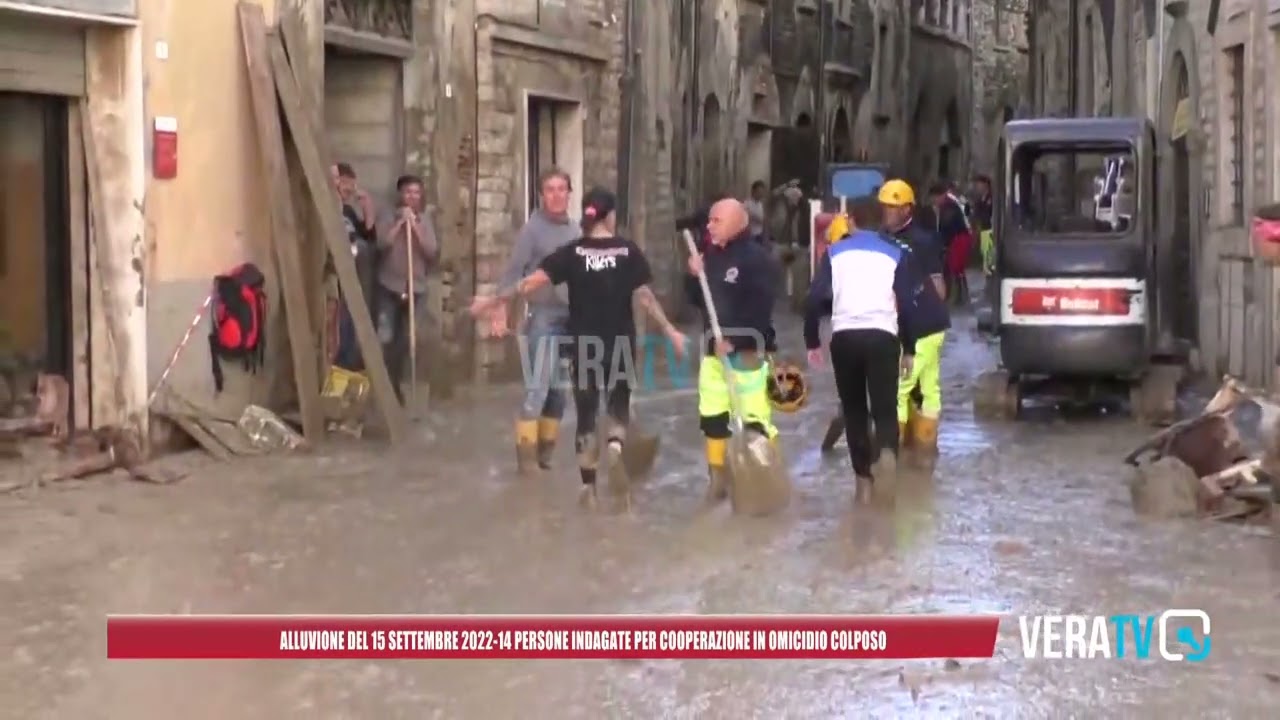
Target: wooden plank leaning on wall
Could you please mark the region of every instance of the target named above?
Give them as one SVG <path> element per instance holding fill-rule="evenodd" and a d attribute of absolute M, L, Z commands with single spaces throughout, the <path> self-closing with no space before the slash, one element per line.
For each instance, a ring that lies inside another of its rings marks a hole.
<path fill-rule="evenodd" d="M 320 385 L 305 285 L 298 232 L 284 153 L 284 142 L 269 59 L 265 20 L 260 6 L 241 3 L 238 9 L 258 138 L 258 152 L 269 196 L 275 266 L 280 284 L 293 364 L 294 378 L 304 435 L 311 443 L 318 443 L 324 437 L 324 420 L 319 397 Z"/>
<path fill-rule="evenodd" d="M 67 143 L 68 192 L 70 259 L 69 298 L 71 306 L 71 339 L 73 427 L 79 432 L 92 427 L 91 368 L 90 349 L 92 345 L 90 335 L 92 329 L 91 306 L 95 305 L 90 294 L 92 290 L 100 291 L 91 284 L 89 258 L 88 205 L 81 109 L 79 103 L 69 103 L 68 108 Z"/>
<path fill-rule="evenodd" d="M 268 34 L 260 5 L 241 2 L 239 11 L 246 38 L 245 49 L 252 68 L 265 66 L 262 58 L 256 56 L 265 47 L 275 83 L 275 90 L 289 130 L 289 141 L 297 154 L 305 177 L 312 206 L 323 228 L 323 237 L 332 258 L 342 292 L 351 312 L 356 333 L 374 395 L 391 441 L 396 444 L 405 437 L 405 416 L 387 371 L 381 346 L 372 323 L 372 317 L 359 283 L 348 239 L 336 209 L 340 207 L 340 201 L 329 177 L 326 152 L 319 140 L 319 129 L 315 128 L 300 91 L 281 38 L 278 34 Z"/>

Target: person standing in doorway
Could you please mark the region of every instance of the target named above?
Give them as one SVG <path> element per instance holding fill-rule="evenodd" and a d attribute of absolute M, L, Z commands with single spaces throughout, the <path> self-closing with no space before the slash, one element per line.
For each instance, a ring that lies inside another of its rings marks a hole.
<path fill-rule="evenodd" d="M 558 248 L 541 261 L 537 270 L 512 285 L 504 285 L 495 296 L 478 296 L 471 305 L 472 315 L 481 316 L 515 295 L 530 297 L 553 285 L 567 284 L 569 305 L 568 330 L 575 342 L 573 386 L 577 424 L 575 443 L 582 485 L 580 500 L 584 506 L 594 507 L 597 501 L 597 476 L 600 452 L 597 423 L 602 398 L 608 421 L 605 438 L 605 462 L 612 489 L 629 497 L 627 475 L 621 459 L 630 419 L 631 379 L 625 372 L 615 373 L 617 357 L 633 357 L 636 333 L 634 308 L 637 304 L 660 325 L 679 356 L 684 356 L 687 339 L 667 318 L 649 285 L 653 275 L 643 252 L 633 241 L 616 236 L 616 196 L 605 188 L 594 188 L 583 198 L 582 237 Z"/>
<path fill-rule="evenodd" d="M 849 208 L 850 235 L 831 246 L 821 260 L 807 298 L 804 325 L 804 337 L 811 367 L 824 364 L 819 329 L 822 315 L 832 317 L 831 363 L 845 423 L 846 440 L 857 484 L 856 496 L 867 500 L 874 483 L 888 490 L 896 479 L 899 425 L 896 421 L 896 391 L 899 376 L 908 375 L 916 353 L 916 339 L 911 331 L 916 291 L 923 288 L 913 269 L 910 251 L 877 231 L 881 224 L 881 209 L 872 197 L 854 199 Z M 876 443 L 871 443 L 872 424 Z"/>
<path fill-rule="evenodd" d="M 377 237 L 374 203 L 369 194 L 360 187 L 353 167 L 347 163 L 337 163 L 331 167 L 331 176 L 341 201 L 341 214 L 343 219 L 363 296 L 371 314 L 375 311 L 374 274 L 376 267 Z M 333 361 L 337 367 L 358 372 L 365 368 L 356 335 L 351 310 L 340 287 L 339 289 L 338 326 L 338 349 Z"/>
<path fill-rule="evenodd" d="M 410 350 L 408 332 L 409 293 L 414 293 L 415 323 L 424 316 L 427 276 L 439 256 L 439 243 L 430 219 L 425 212 L 422 179 L 416 176 L 406 174 L 397 180 L 398 203 L 396 207 L 384 212 L 378 224 L 378 247 L 381 255 L 377 275 L 378 305 L 376 327 L 386 360 L 387 369 L 397 396 L 403 405 L 404 397 L 401 385 Z M 408 273 L 412 265 L 412 279 Z"/>
<path fill-rule="evenodd" d="M 536 467 L 549 470 L 565 406 L 565 394 L 558 371 L 570 344 L 567 332 L 569 313 L 568 287 L 561 285 L 544 287 L 528 297 L 524 328 L 525 393 L 516 421 L 516 451 L 518 472 L 528 475 Z M 563 169 L 552 167 L 542 172 L 538 179 L 540 207 L 533 212 L 517 235 L 506 269 L 500 281 L 501 286 L 514 286 L 518 281 L 534 272 L 550 254 L 580 237 L 580 228 L 568 217 L 568 205 L 572 189 L 570 177 Z M 493 329 L 500 335 L 508 331 L 504 305 L 500 306 Z"/>

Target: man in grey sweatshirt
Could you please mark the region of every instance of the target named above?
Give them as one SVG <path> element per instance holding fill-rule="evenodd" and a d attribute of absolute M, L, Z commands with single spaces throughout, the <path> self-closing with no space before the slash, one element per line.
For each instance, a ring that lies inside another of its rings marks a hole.
<path fill-rule="evenodd" d="M 568 289 L 563 286 L 544 288 L 528 298 L 527 320 L 521 349 L 525 383 L 525 393 L 516 422 L 516 444 L 517 466 L 520 474 L 531 474 L 535 468 L 549 469 L 565 406 L 565 388 L 560 387 L 558 370 L 569 345 L 565 339 L 568 316 Z M 577 225 L 569 220 L 568 209 L 571 185 L 568 173 L 554 167 L 541 173 L 538 180 L 540 204 L 518 233 L 500 285 L 512 285 L 537 269 L 544 258 L 560 247 L 577 239 L 581 234 Z"/>
<path fill-rule="evenodd" d="M 407 175 L 397 179 L 399 202 L 395 209 L 384 212 L 377 225 L 377 244 L 380 256 L 376 280 L 377 292 L 376 329 L 383 348 L 387 368 L 394 390 L 403 405 L 404 399 L 401 387 L 411 340 L 408 336 L 409 292 L 413 292 L 415 320 L 419 326 L 424 316 L 428 273 L 439 257 L 439 243 L 430 219 L 424 211 L 423 182 L 419 177 Z M 408 278 L 412 267 L 412 284 Z"/>

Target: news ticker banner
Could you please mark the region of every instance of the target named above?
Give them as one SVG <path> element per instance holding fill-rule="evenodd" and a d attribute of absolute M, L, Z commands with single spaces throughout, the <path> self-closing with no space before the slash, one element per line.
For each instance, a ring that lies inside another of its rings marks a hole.
<path fill-rule="evenodd" d="M 154 616 L 117 616 L 107 618 L 107 655 L 109 659 L 756 659 L 904 659 L 993 657 L 1000 620 L 998 616 L 856 616 L 852 615 L 764 616 L 574 616 L 570 615 L 528 616 L 468 615 L 398 616 L 182 615 Z"/>

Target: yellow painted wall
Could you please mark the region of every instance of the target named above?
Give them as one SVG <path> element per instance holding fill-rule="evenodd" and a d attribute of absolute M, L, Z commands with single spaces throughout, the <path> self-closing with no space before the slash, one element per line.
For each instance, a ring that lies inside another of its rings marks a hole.
<path fill-rule="evenodd" d="M 253 248 L 266 246 L 270 225 L 257 154 L 256 135 L 235 0 L 139 0 L 146 85 L 148 176 L 146 212 L 149 253 L 148 285 L 176 280 L 207 278 L 253 256 Z M 150 173 L 150 137 L 156 116 L 176 117 L 178 126 L 178 176 L 171 180 L 156 180 Z M 274 16 L 274 1 L 261 2 L 269 24 Z M 167 43 L 168 59 L 157 57 L 157 42 Z"/>
<path fill-rule="evenodd" d="M 262 171 L 236 0 L 139 0 L 142 37 L 142 65 L 145 79 L 146 197 L 147 376 L 149 386 L 155 386 L 212 287 L 212 278 L 247 260 L 270 272 L 270 261 L 262 256 L 270 246 L 270 210 Z M 221 393 L 214 388 L 205 336 L 210 322 L 205 318 L 166 379 L 169 393 L 216 416 L 235 419 L 247 402 L 263 402 L 284 329 L 275 278 L 268 280 L 267 368 L 250 375 L 235 363 L 223 363 L 227 383 Z M 178 175 L 172 180 L 155 180 L 152 171 L 152 131 L 155 117 L 176 117 L 178 136 Z M 261 2 L 268 24 L 274 23 L 274 1 Z M 168 57 L 158 57 L 157 43 L 165 43 Z M 156 407 L 163 410 L 166 400 L 158 400 Z"/>

